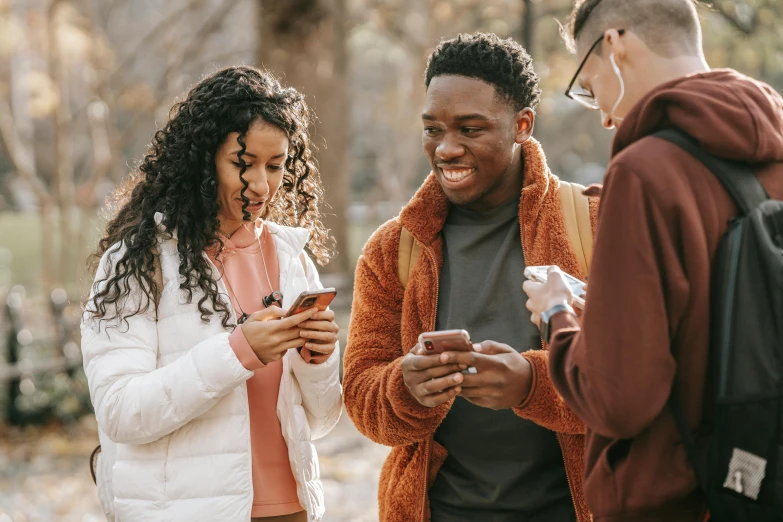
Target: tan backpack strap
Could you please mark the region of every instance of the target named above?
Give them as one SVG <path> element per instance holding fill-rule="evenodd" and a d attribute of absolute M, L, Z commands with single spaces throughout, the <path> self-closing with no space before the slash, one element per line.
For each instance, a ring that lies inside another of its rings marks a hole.
<path fill-rule="evenodd" d="M 582 193 L 586 189 L 581 185 L 572 186 L 572 190 L 576 212 L 577 222 L 582 248 L 588 271 L 591 265 L 593 250 L 593 233 L 590 209 L 590 199 Z"/>
<path fill-rule="evenodd" d="M 423 247 L 420 242 L 416 240 L 406 228 L 402 227 L 400 236 L 400 240 L 398 252 L 398 274 L 403 288 L 406 288 L 411 273 L 421 253 Z"/>
<path fill-rule="evenodd" d="M 560 191 L 561 209 L 568 238 L 583 273 L 588 274 L 591 261 L 593 248 L 593 239 L 590 215 L 589 198 L 583 194 L 585 187 L 575 183 L 571 183 L 560 181 Z"/>

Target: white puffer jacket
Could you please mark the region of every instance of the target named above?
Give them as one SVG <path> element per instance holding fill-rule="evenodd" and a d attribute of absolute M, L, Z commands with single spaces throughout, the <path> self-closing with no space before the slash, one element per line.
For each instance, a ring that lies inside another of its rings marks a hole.
<path fill-rule="evenodd" d="M 240 363 L 228 342 L 229 332 L 221 326 L 219 316 L 213 316 L 209 324 L 202 323 L 197 306 L 201 294 L 195 292 L 189 305 L 179 286 L 177 239 L 159 236 L 163 289 L 159 305 L 159 319 L 156 323 L 153 307 L 146 313 L 131 317 L 119 328 L 101 326 L 86 312 L 82 321 L 82 353 L 102 446 L 97 472 L 99 497 L 110 522 L 249 522 L 253 496 L 252 486 L 248 398 L 245 381 L 253 375 Z M 311 441 L 327 434 L 339 420 L 342 402 L 338 348 L 325 364 L 308 365 L 294 349 L 285 354 L 277 408 L 301 505 L 307 510 L 309 522 L 321 520 L 325 510 L 316 452 Z M 321 287 L 315 267 L 307 256 L 299 256 L 308 238 L 307 230 L 269 225 L 277 246 L 284 309 L 303 291 Z M 103 256 L 96 280 L 111 272 L 123 249 L 116 245 Z M 228 296 L 224 282 L 216 281 L 223 296 Z M 138 299 L 138 287 L 132 287 L 132 299 Z"/>

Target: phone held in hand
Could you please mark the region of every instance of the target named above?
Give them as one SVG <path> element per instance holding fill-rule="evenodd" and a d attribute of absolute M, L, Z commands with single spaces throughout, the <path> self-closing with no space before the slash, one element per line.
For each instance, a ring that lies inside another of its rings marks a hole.
<path fill-rule="evenodd" d="M 419 343 L 425 350 L 427 355 L 438 354 L 448 351 L 472 351 L 473 349 L 468 332 L 464 330 L 444 330 L 442 331 L 428 332 L 422 333 L 419 337 Z"/>
<path fill-rule="evenodd" d="M 573 305 L 578 308 L 583 309 L 586 292 L 585 288 L 586 284 L 582 281 L 567 273 L 563 272 L 566 280 L 570 288 L 573 299 Z M 525 278 L 541 283 L 546 283 L 549 266 L 530 266 L 525 268 L 524 272 Z"/>
<path fill-rule="evenodd" d="M 473 346 L 468 333 L 466 330 L 442 330 L 444 331 L 424 332 L 419 337 L 419 343 L 424 349 L 426 355 L 438 354 L 449 351 L 463 351 L 468 352 L 473 351 Z M 473 367 L 469 367 L 461 373 L 475 374 L 478 371 Z"/>
<path fill-rule="evenodd" d="M 285 316 L 289 317 L 315 307 L 320 311 L 325 311 L 336 295 L 336 288 L 326 288 L 318 290 L 302 292 L 296 299 Z"/>

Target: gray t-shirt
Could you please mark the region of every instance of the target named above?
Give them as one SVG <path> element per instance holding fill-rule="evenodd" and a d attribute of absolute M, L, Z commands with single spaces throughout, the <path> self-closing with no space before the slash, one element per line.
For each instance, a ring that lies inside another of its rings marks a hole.
<path fill-rule="evenodd" d="M 496 411 L 479 407 L 459 396 L 436 433 L 434 438 L 450 452 L 429 493 L 433 522 L 570 522 L 576 520 L 560 448 L 554 433 L 518 416 L 511 410 Z M 525 307 L 526 297 L 522 290 L 524 263 L 518 215 L 519 201 L 515 199 L 487 212 L 473 212 L 452 206 L 443 230 L 444 246 L 444 262 L 441 274 L 436 329 L 466 329 L 474 342 L 492 340 L 510 345 L 520 352 L 542 347 L 538 330 L 530 321 L 530 313 Z"/>

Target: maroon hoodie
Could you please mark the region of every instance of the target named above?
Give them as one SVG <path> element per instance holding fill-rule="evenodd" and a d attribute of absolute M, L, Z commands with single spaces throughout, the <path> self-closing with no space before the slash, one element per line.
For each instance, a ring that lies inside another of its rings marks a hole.
<path fill-rule="evenodd" d="M 693 430 L 705 429 L 705 411 L 710 409 L 709 396 L 705 392 L 709 335 L 710 287 L 712 259 L 736 207 L 722 186 L 705 166 L 674 144 L 648 136 L 661 129 L 675 126 L 696 139 L 705 150 L 718 157 L 752 163 L 771 198 L 783 200 L 783 98 L 766 85 L 727 69 L 677 79 L 657 87 L 636 105 L 617 132 L 603 190 L 587 300 L 581 327 L 571 315 L 559 313 L 551 322 L 557 331 L 550 348 L 550 371 L 553 382 L 567 403 L 587 424 L 585 495 L 596 522 L 703 521 L 706 510 L 667 403 L 674 381 L 682 388 L 685 413 Z"/>

